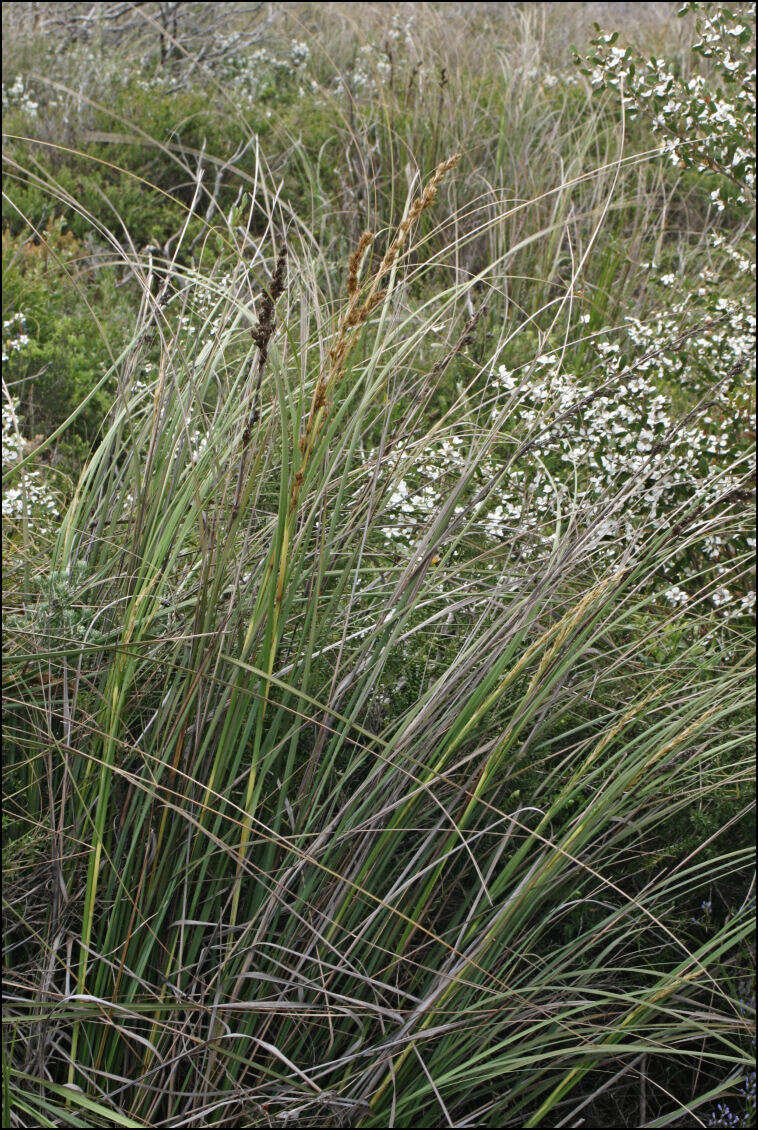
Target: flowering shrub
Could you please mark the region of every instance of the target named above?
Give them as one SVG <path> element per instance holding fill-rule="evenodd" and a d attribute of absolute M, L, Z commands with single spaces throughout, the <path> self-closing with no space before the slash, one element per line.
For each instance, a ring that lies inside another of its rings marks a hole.
<path fill-rule="evenodd" d="M 3 321 L 2 362 L 8 361 L 11 355 L 28 346 L 30 340 L 26 328 L 26 319 L 24 313 L 18 312 Z"/>
<path fill-rule="evenodd" d="M 612 484 L 630 483 L 624 514 L 599 518 L 598 537 L 610 555 L 619 554 L 642 527 L 664 526 L 677 506 L 694 497 L 705 509 L 719 498 L 745 489 L 755 472 L 752 423 L 755 401 L 755 260 L 742 246 L 711 230 L 706 237 L 707 263 L 696 280 L 680 279 L 675 264 L 641 263 L 657 309 L 646 316 L 627 315 L 620 330 L 577 336 L 575 352 L 544 351 L 533 362 L 512 368 L 502 363 L 492 367 L 489 386 L 492 424 L 509 437 L 502 458 L 483 462 L 482 477 L 504 475 L 500 500 L 480 513 L 482 536 L 494 541 L 518 531 L 525 560 L 548 547 L 560 516 L 573 501 L 597 506 L 599 515 Z M 707 61 L 708 74 L 678 77 L 664 59 L 643 60 L 630 48 L 619 48 L 616 34 L 597 34 L 590 66 L 581 67 L 595 88 L 622 91 L 628 116 L 644 115 L 676 165 L 689 167 L 718 181 L 712 196 L 720 210 L 726 201 L 746 205 L 753 200 L 755 163 L 754 11 L 688 4 L 679 14 L 696 13 L 699 38 L 692 51 Z M 686 605 L 701 588 L 722 617 L 751 614 L 755 605 L 754 586 L 744 583 L 744 562 L 756 544 L 749 530 L 740 544 L 725 541 L 715 528 L 690 560 L 672 562 L 661 593 L 674 606 Z M 443 502 L 446 485 L 470 457 L 466 443 L 443 441 L 425 453 L 413 471 L 397 482 L 389 502 L 397 520 L 385 533 L 393 543 L 413 547 L 419 529 Z"/>
<path fill-rule="evenodd" d="M 14 523 L 22 520 L 25 515 L 33 520 L 36 532 L 45 533 L 53 527 L 59 515 L 58 502 L 42 471 L 24 469 L 2 489 L 2 515 L 4 522 Z M 11 398 L 4 385 L 5 402 L 2 407 L 2 456 L 3 466 L 6 471 L 24 456 L 28 443 L 21 434 L 18 417 L 18 401 Z"/>
<path fill-rule="evenodd" d="M 644 115 L 675 165 L 718 174 L 718 183 L 711 196 L 719 209 L 728 201 L 750 206 L 755 202 L 755 6 L 733 8 L 722 4 L 710 5 L 687 3 L 678 15 L 695 14 L 699 38 L 692 50 L 708 63 L 708 73 L 686 78 L 675 74 L 665 58 L 644 59 L 630 47 L 617 47 L 618 33 L 599 33 L 593 44 L 595 51 L 582 68 L 594 87 L 623 91 L 628 116 Z"/>
<path fill-rule="evenodd" d="M 37 96 L 33 94 L 28 84 L 28 78 L 21 74 L 17 74 L 11 85 L 2 84 L 2 103 L 3 111 L 18 110 L 32 117 L 36 117 L 39 109 L 39 102 Z"/>
<path fill-rule="evenodd" d="M 12 523 L 21 520 L 24 516 L 33 517 L 37 531 L 43 533 L 52 527 L 59 515 L 58 502 L 43 473 L 39 470 L 22 470 L 17 478 L 12 478 L 2 491 L 2 518 Z M 3 384 L 2 427 L 2 464 L 5 472 L 22 459 L 30 442 L 23 436 L 19 419 L 20 409 L 19 401 L 10 394 L 4 379 Z M 4 367 L 11 358 L 29 347 L 30 338 L 27 332 L 26 316 L 18 310 L 3 322 L 2 361 Z"/>
<path fill-rule="evenodd" d="M 630 315 L 618 335 L 592 336 L 587 343 L 598 362 L 584 371 L 565 364 L 561 350 L 539 355 L 535 361 L 514 371 L 499 363 L 490 376 L 491 423 L 507 435 L 510 454 L 539 434 L 529 453 L 509 466 L 498 503 L 480 515 L 482 534 L 494 541 L 519 530 L 526 559 L 549 546 L 559 517 L 573 501 L 601 508 L 613 484 L 631 484 L 623 513 L 604 517 L 597 532 L 610 556 L 624 551 L 619 532 L 632 542 L 639 527 L 664 526 L 675 508 L 687 498 L 698 498 L 703 505 L 744 486 L 754 468 L 754 454 L 746 452 L 750 431 L 755 373 L 755 316 L 742 300 L 723 295 L 723 270 L 703 273 L 700 288 L 678 294 L 665 275 L 661 281 L 672 296 L 661 312 L 643 321 Z M 715 529 L 685 570 L 681 561 L 673 562 L 662 593 L 674 606 L 688 603 L 694 583 L 704 584 L 703 568 L 710 569 L 709 601 L 726 617 L 753 612 L 755 592 L 740 582 L 732 558 L 745 558 L 756 543 L 747 533 L 742 545 L 726 544 Z M 441 505 L 449 477 L 459 472 L 470 454 L 463 440 L 445 441 L 425 453 L 412 480 L 400 479 L 390 500 L 398 522 L 386 532 L 395 541 L 412 546 L 416 528 Z M 748 278 L 755 267 L 715 235 L 711 244 L 727 267 L 736 259 Z M 709 407 L 683 415 L 674 405 L 685 393 L 693 404 L 707 397 Z M 481 468 L 484 479 L 498 473 L 498 462 L 490 458 Z"/>

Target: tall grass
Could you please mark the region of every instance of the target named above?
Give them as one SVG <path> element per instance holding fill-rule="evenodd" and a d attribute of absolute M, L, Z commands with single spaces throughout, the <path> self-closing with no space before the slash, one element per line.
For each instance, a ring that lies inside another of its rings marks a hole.
<path fill-rule="evenodd" d="M 492 379 L 507 349 L 528 376 L 541 349 L 592 350 L 569 313 L 593 270 L 600 318 L 613 303 L 618 255 L 598 249 L 636 191 L 661 175 L 645 156 L 632 159 L 582 111 L 567 129 L 577 161 L 548 187 L 476 180 L 465 151 L 457 166 L 430 111 L 405 196 L 355 210 L 361 221 L 324 247 L 315 225 L 288 208 L 261 159 L 247 178 L 248 198 L 227 216 L 217 260 L 184 255 L 206 208 L 199 174 L 182 231 L 169 250 L 132 248 L 78 204 L 126 266 L 141 298 L 138 322 L 107 374 L 118 382 L 114 405 L 52 541 L 9 561 L 4 677 L 9 810 L 28 829 L 7 876 L 3 1104 L 13 1125 L 574 1125 L 621 1078 L 656 1112 L 645 1125 L 695 1124 L 749 1063 L 749 1027 L 736 986 L 753 930 L 752 862 L 743 831 L 752 809 L 750 748 L 753 644 L 736 622 L 715 626 L 704 582 L 685 611 L 661 600 L 660 577 L 713 536 L 740 541 L 750 529 L 747 467 L 711 479 L 660 519 L 624 526 L 625 515 L 651 510 L 652 479 L 610 477 L 600 498 L 580 489 L 523 499 L 523 519 L 492 537 L 486 518 L 523 470 L 545 464 L 547 440 L 588 406 L 547 397 L 539 419 L 524 421 L 520 389 L 505 394 Z M 397 505 L 409 483 L 421 490 L 439 450 L 457 453 L 442 469 L 442 501 L 431 513 Z M 642 192 L 633 216 L 640 244 L 658 234 Z M 724 905 L 707 928 L 693 920 L 716 889 Z M 751 567 L 739 550 L 730 565 L 737 579 Z M 597 396 L 614 385 L 597 361 Z"/>

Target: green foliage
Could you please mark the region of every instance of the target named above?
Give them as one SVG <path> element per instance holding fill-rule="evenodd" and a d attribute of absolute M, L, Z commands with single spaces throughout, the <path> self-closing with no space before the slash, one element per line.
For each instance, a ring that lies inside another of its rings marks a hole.
<path fill-rule="evenodd" d="M 22 416 L 30 437 L 47 435 L 64 422 L 99 381 L 111 361 L 113 350 L 132 312 L 131 296 L 119 288 L 116 271 L 99 263 L 100 256 L 91 253 L 65 229 L 63 221 L 50 224 L 38 237 L 32 236 L 15 240 L 7 234 L 3 239 L 3 322 L 23 316 L 26 340 L 21 348 L 8 350 L 3 365 L 3 378 L 19 399 Z M 65 437 L 65 449 L 59 452 L 64 465 L 75 471 L 95 437 L 113 398 L 113 381 L 94 396 Z"/>

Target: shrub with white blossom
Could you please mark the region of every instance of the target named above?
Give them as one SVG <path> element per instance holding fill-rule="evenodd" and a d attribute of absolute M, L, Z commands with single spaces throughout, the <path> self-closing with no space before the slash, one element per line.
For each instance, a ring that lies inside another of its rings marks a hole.
<path fill-rule="evenodd" d="M 36 533 L 44 533 L 51 529 L 59 515 L 59 503 L 43 470 L 21 467 L 16 475 L 12 473 L 15 464 L 20 462 L 27 452 L 30 441 L 23 433 L 19 401 L 11 393 L 3 379 L 2 428 L 2 458 L 4 478 L 2 493 L 2 516 L 9 528 L 26 518 L 33 521 Z M 30 340 L 23 312 L 16 312 L 3 322 L 2 360 L 4 364 L 15 354 L 27 347 Z"/>
<path fill-rule="evenodd" d="M 694 73 L 690 78 L 675 73 L 668 60 L 659 57 L 645 58 L 630 47 L 617 46 L 618 33 L 600 33 L 593 42 L 595 51 L 581 67 L 596 89 L 610 88 L 622 93 L 628 117 L 644 116 L 675 166 L 716 174 L 718 180 L 711 197 L 720 209 L 727 201 L 751 207 L 755 200 L 756 123 L 755 62 L 755 5 L 739 5 L 688 3 L 680 11 L 679 16 L 695 15 L 698 38 L 692 49 L 707 65 L 706 73 Z"/>

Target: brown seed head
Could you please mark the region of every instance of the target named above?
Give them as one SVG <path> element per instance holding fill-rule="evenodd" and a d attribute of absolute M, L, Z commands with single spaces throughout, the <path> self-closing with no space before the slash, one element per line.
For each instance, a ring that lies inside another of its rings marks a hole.
<path fill-rule="evenodd" d="M 352 297 L 357 293 L 359 284 L 358 279 L 358 273 L 364 255 L 367 249 L 372 243 L 374 239 L 374 233 L 368 231 L 364 231 L 360 238 L 358 245 L 351 255 L 349 261 L 347 283 L 348 296 Z"/>
<path fill-rule="evenodd" d="M 275 303 L 284 291 L 286 259 L 287 254 L 286 243 L 283 243 L 278 253 L 270 291 L 264 291 L 261 303 L 261 310 L 257 324 L 251 332 L 252 339 L 260 352 L 264 360 L 267 353 L 268 343 L 273 333 L 275 325 Z"/>

